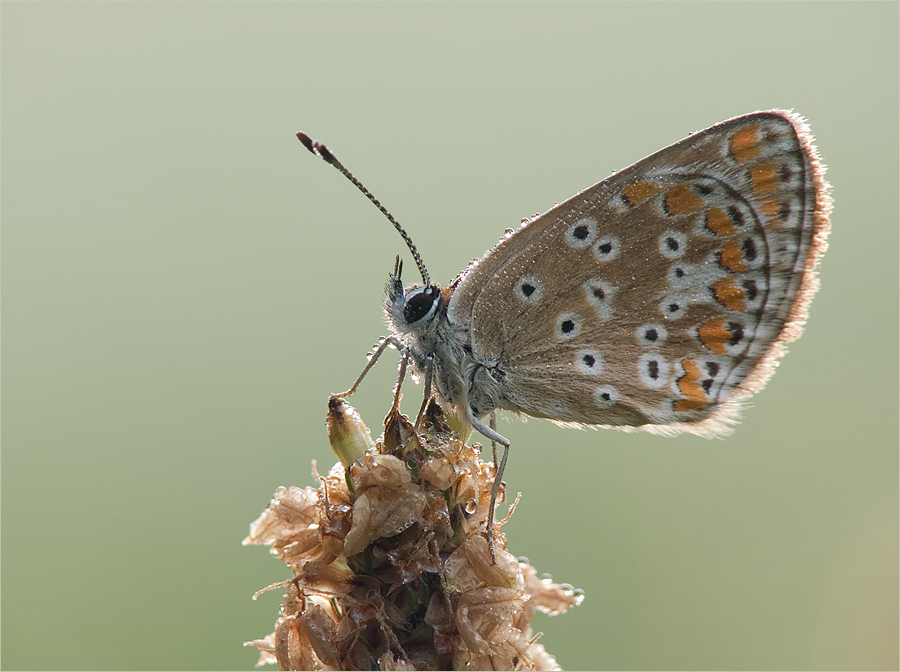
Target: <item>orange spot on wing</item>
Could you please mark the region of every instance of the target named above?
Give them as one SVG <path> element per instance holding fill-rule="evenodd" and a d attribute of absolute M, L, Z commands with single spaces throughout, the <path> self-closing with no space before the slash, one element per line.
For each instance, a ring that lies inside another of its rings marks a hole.
<path fill-rule="evenodd" d="M 708 405 L 708 402 L 683 399 L 674 401 L 674 410 L 677 412 L 686 412 L 700 409 Z"/>
<path fill-rule="evenodd" d="M 667 212 L 671 214 L 688 214 L 702 207 L 704 203 L 703 199 L 692 190 L 688 184 L 680 184 L 668 190 L 665 197 L 665 204 Z"/>
<path fill-rule="evenodd" d="M 716 298 L 719 302 L 729 310 L 738 311 L 745 311 L 747 307 L 745 297 L 745 292 L 743 288 L 737 286 L 732 278 L 726 277 L 714 283 L 713 286 Z"/>
<path fill-rule="evenodd" d="M 769 197 L 760 201 L 760 209 L 765 216 L 770 219 L 774 219 L 779 215 L 780 203 L 779 199 L 775 197 Z"/>
<path fill-rule="evenodd" d="M 642 181 L 629 186 L 624 189 L 622 193 L 631 205 L 636 205 L 644 201 L 663 189 L 660 185 L 650 182 Z"/>
<path fill-rule="evenodd" d="M 712 208 L 707 212 L 706 225 L 715 235 L 725 237 L 733 235 L 736 231 L 733 221 L 729 215 L 719 208 Z"/>
<path fill-rule="evenodd" d="M 695 360 L 687 358 L 682 361 L 682 365 L 686 374 L 679 379 L 677 384 L 680 392 L 687 398 L 674 401 L 674 411 L 685 411 L 696 410 L 705 406 L 709 403 L 701 384 L 703 376 L 699 366 Z"/>
<path fill-rule="evenodd" d="M 768 161 L 751 166 L 749 170 L 751 183 L 756 194 L 762 196 L 769 194 L 779 189 L 779 182 L 776 167 L 773 162 Z"/>
<path fill-rule="evenodd" d="M 732 135 L 730 143 L 730 150 L 731 154 L 735 160 L 742 163 L 757 158 L 760 154 L 758 127 L 754 125 L 748 125 L 738 130 Z"/>
<path fill-rule="evenodd" d="M 701 341 L 708 349 L 717 354 L 724 355 L 728 354 L 725 345 L 733 338 L 733 333 L 727 329 L 724 318 L 717 318 L 703 323 L 698 330 L 698 334 Z"/>
<path fill-rule="evenodd" d="M 723 267 L 734 272 L 742 272 L 748 270 L 748 266 L 743 258 L 743 252 L 738 241 L 733 239 L 727 242 L 723 248 L 720 254 L 721 263 Z"/>

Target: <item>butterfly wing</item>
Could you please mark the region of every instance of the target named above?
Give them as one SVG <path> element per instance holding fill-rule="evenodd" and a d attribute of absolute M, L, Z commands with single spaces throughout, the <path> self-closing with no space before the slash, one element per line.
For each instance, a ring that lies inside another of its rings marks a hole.
<path fill-rule="evenodd" d="M 651 428 L 707 434 L 724 434 L 740 400 L 763 387 L 786 343 L 800 335 L 808 304 L 817 287 L 815 265 L 826 246 L 830 200 L 819 161 L 804 122 L 791 112 L 771 111 L 738 117 L 697 133 L 600 182 L 531 221 L 505 239 L 457 280 L 449 309 L 450 322 L 471 324 L 472 357 L 492 369 L 502 392 L 499 407 L 565 423 Z"/>

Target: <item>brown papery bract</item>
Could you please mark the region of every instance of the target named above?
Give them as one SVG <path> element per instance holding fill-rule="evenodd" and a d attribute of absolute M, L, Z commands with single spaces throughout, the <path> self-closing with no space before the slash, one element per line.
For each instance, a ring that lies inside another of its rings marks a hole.
<path fill-rule="evenodd" d="M 338 462 L 327 476 L 318 476 L 319 488 L 278 488 L 269 507 L 252 525 L 244 544 L 267 545 L 293 571 L 294 579 L 275 585 L 287 588 L 274 633 L 265 638 L 245 643 L 261 649 L 260 664 L 276 662 L 281 670 L 344 670 L 559 669 L 554 657 L 547 653 L 532 632 L 530 623 L 537 610 L 556 615 L 582 602 L 581 592 L 540 577 L 527 562 L 514 558 L 498 525 L 494 532 L 496 562 L 492 561 L 486 535 L 487 515 L 495 467 L 480 460 L 478 450 L 461 442 L 445 422 L 439 406 L 432 401 L 418 434 L 406 417 L 393 410 L 386 419 L 384 436 L 346 469 Z M 367 428 L 349 405 L 337 397 L 330 399 L 328 428 L 334 449 L 346 460 L 346 447 L 373 445 Z"/>

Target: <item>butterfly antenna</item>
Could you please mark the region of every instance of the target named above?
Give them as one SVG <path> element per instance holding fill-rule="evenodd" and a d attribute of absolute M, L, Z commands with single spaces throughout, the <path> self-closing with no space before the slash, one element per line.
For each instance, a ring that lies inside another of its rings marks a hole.
<path fill-rule="evenodd" d="M 347 178 L 375 205 L 394 226 L 405 241 L 415 261 L 422 278 L 425 287 L 430 286 L 430 278 L 421 257 L 407 232 L 382 204 L 373 196 L 363 184 L 348 171 L 325 145 L 313 140 L 303 132 L 297 132 L 296 136 L 305 147 L 314 155 L 318 156 L 337 169 Z"/>

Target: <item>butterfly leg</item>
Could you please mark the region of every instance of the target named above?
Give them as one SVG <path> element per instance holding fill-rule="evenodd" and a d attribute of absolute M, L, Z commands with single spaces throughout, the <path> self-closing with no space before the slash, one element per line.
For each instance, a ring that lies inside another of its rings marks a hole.
<path fill-rule="evenodd" d="M 498 468 L 497 454 L 496 447 L 496 441 L 492 439 L 491 443 L 493 462 L 496 472 Z M 496 431 L 496 411 L 492 410 L 490 414 L 490 421 L 489 426 L 491 430 Z"/>
<path fill-rule="evenodd" d="M 369 359 L 366 366 L 350 389 L 342 393 L 334 395 L 335 397 L 344 398 L 351 395 L 356 391 L 367 374 L 372 368 L 383 353 L 389 346 L 393 346 L 404 352 L 406 347 L 396 338 L 392 336 L 387 336 L 380 344 Z"/>
<path fill-rule="evenodd" d="M 497 433 L 494 428 L 486 426 L 485 424 L 470 414 L 469 420 L 474 429 L 493 442 L 501 444 L 504 448 L 503 456 L 497 469 L 493 484 L 491 490 L 488 518 L 488 526 L 487 531 L 489 548 L 492 561 L 496 565 L 496 559 L 494 549 L 493 536 L 494 511 L 502 480 L 503 474 L 507 461 L 510 443 L 508 439 Z M 491 424 L 495 424 L 495 416 L 492 420 Z M 495 455 L 495 465 L 496 463 L 496 453 Z"/>
<path fill-rule="evenodd" d="M 401 395 L 400 394 L 402 383 L 405 377 L 409 359 L 409 349 L 403 348 L 399 368 L 399 376 L 394 391 L 394 397 L 391 411 L 399 413 L 399 408 Z"/>
<path fill-rule="evenodd" d="M 422 418 L 432 395 L 433 373 L 433 366 L 434 356 L 430 353 L 425 359 L 424 371 L 425 375 L 424 386 L 424 397 L 415 421 L 414 428 L 414 432 L 418 432 Z"/>

